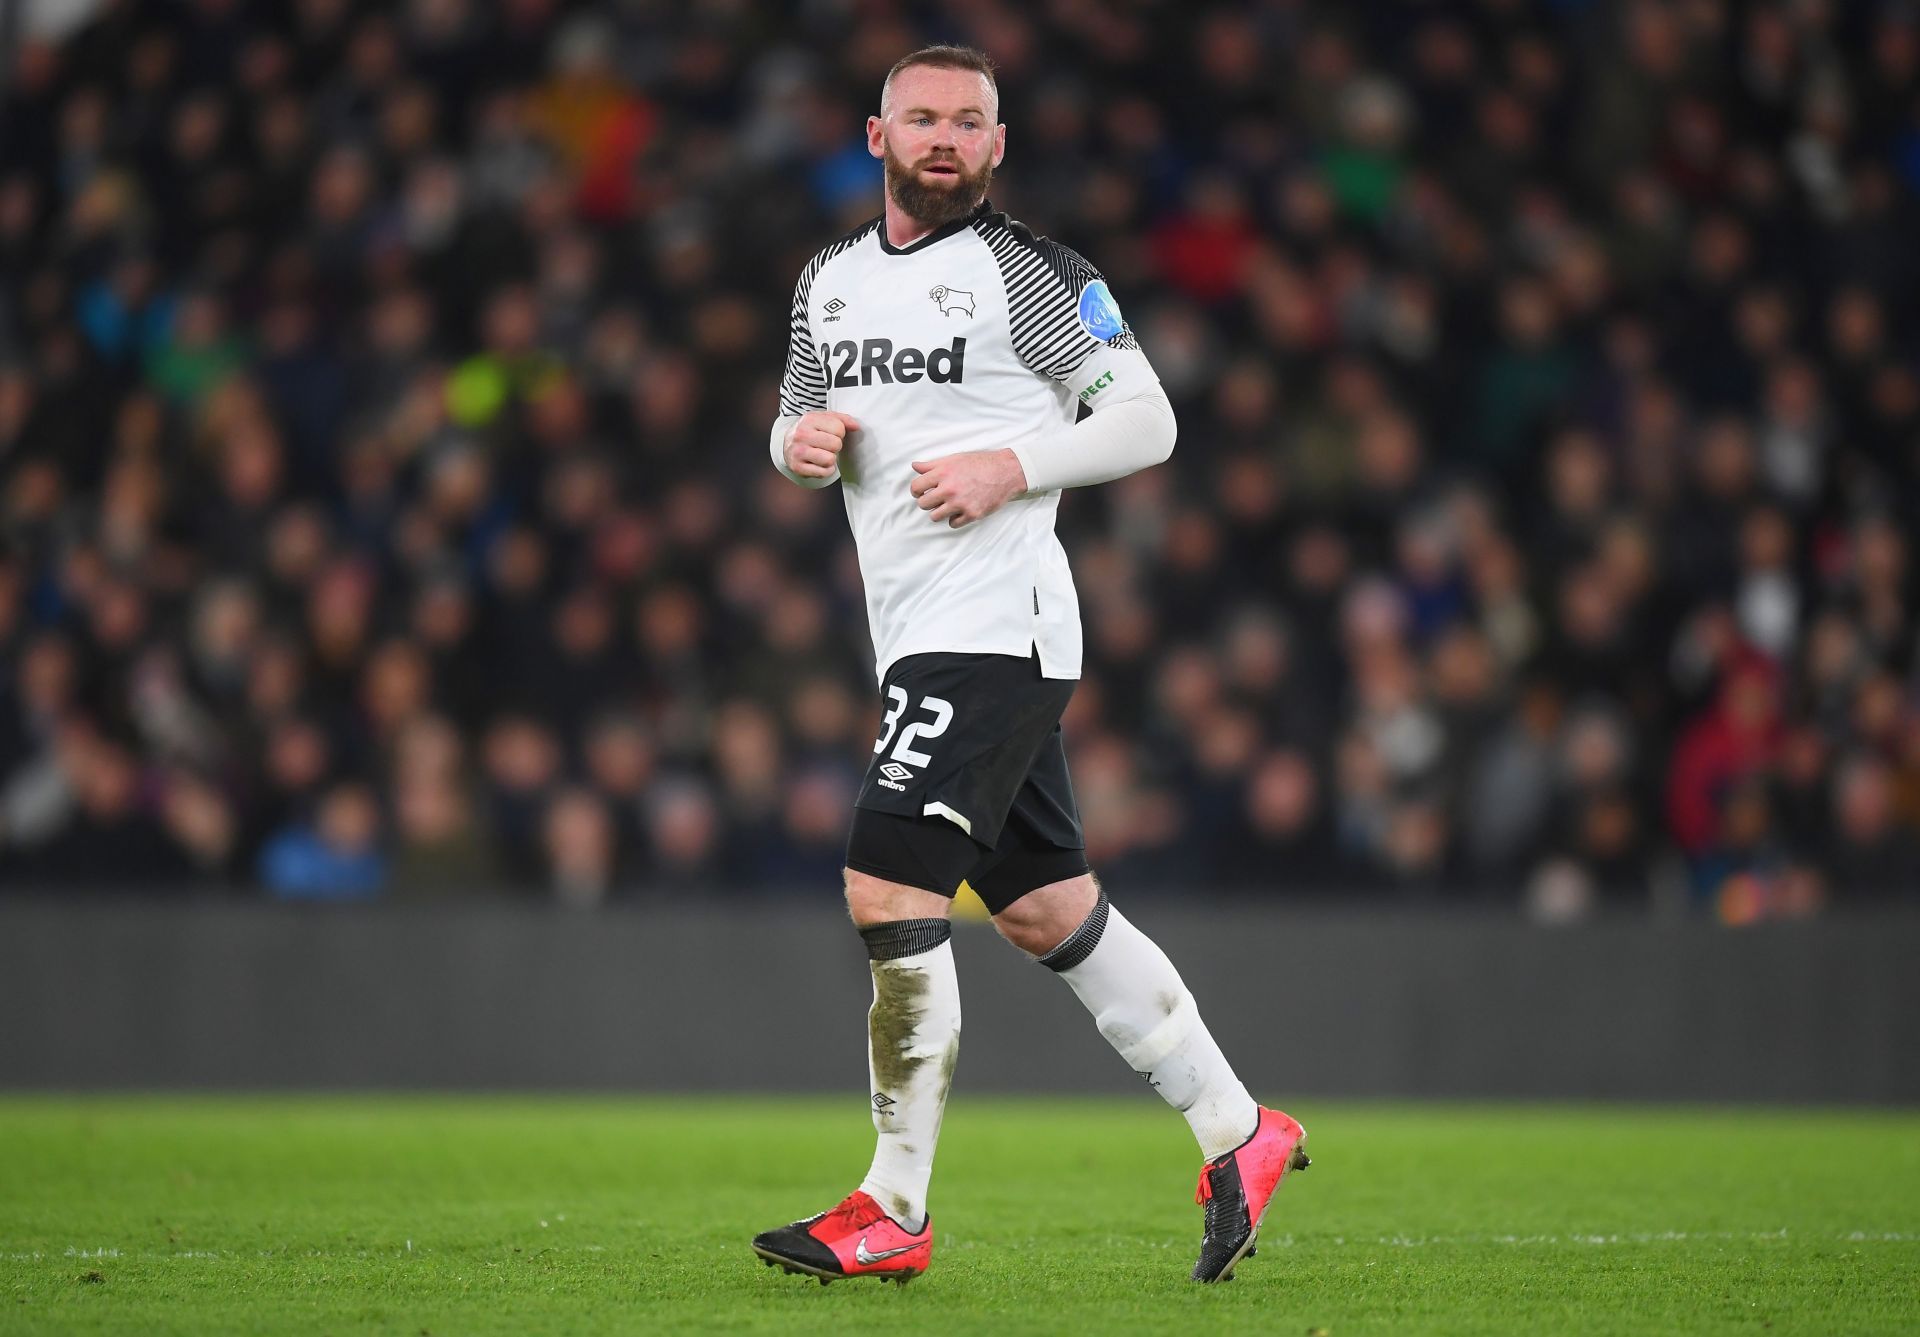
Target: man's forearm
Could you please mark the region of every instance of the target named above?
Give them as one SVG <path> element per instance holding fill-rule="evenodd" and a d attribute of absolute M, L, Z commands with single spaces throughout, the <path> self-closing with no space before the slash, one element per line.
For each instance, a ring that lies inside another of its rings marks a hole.
<path fill-rule="evenodd" d="M 1177 431 L 1174 413 L 1163 389 L 1156 383 L 1134 397 L 1107 404 L 1060 434 L 1011 447 L 1024 472 L 1029 492 L 1042 492 L 1109 482 L 1168 459 L 1172 451 Z"/>
<path fill-rule="evenodd" d="M 788 467 L 785 457 L 785 444 L 787 436 L 800 421 L 799 415 L 782 415 L 776 419 L 772 429 L 770 441 L 770 456 L 776 468 L 791 481 L 810 489 L 821 489 L 839 480 L 840 475 L 837 463 L 832 473 L 824 477 L 810 477 L 797 474 Z"/>

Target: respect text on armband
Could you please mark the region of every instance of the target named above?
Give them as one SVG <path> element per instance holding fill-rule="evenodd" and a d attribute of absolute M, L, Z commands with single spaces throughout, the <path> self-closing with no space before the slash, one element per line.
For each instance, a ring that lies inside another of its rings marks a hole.
<path fill-rule="evenodd" d="M 1109 369 L 1079 393 L 1079 399 L 1083 402 L 1089 401 L 1114 382 L 1114 370 Z"/>

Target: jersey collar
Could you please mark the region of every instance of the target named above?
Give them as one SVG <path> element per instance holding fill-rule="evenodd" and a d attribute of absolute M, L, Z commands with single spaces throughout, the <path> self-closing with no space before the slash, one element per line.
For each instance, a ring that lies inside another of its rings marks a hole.
<path fill-rule="evenodd" d="M 969 215 L 946 224 L 925 236 L 903 247 L 896 247 L 887 240 L 884 213 L 876 232 L 880 247 L 885 253 L 893 255 L 909 255 L 928 247 L 971 226 L 975 222 L 994 211 L 991 200 L 984 197 L 980 204 Z"/>

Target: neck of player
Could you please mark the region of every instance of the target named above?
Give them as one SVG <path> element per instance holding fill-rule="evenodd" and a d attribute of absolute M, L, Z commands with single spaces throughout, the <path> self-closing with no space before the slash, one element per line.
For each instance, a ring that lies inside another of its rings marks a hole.
<path fill-rule="evenodd" d="M 897 248 L 904 248 L 929 235 L 936 230 L 935 226 L 905 213 L 889 198 L 886 203 L 885 214 L 885 226 L 888 243 Z"/>

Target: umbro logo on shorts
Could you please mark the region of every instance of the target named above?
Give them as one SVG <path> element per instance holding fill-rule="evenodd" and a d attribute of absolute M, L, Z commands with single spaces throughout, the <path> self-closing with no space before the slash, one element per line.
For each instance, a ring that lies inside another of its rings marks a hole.
<path fill-rule="evenodd" d="M 881 766 L 879 782 L 882 786 L 904 792 L 905 786 L 902 782 L 912 778 L 914 772 L 899 763 L 890 761 Z"/>

